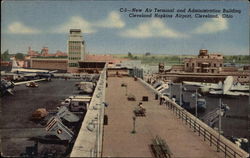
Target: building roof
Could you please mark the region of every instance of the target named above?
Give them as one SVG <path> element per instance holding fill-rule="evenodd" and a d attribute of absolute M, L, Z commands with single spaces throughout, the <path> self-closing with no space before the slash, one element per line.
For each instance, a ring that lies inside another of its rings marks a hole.
<path fill-rule="evenodd" d="M 66 58 L 31 58 L 31 60 L 36 61 L 68 61 L 68 59 Z"/>
<path fill-rule="evenodd" d="M 70 29 L 70 33 L 73 32 L 81 32 L 81 29 Z"/>
<path fill-rule="evenodd" d="M 101 62 L 116 63 L 120 63 L 123 59 L 114 58 L 114 56 L 110 55 L 98 55 L 92 54 L 94 55 L 87 54 L 85 57 L 85 61 L 88 62 Z"/>

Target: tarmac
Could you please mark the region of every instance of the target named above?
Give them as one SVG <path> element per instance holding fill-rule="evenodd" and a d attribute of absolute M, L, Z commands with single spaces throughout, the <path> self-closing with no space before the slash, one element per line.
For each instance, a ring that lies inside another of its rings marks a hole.
<path fill-rule="evenodd" d="M 210 147 L 208 143 L 203 141 L 201 137 L 197 136 L 187 125 L 180 120 L 169 110 L 164 106 L 159 104 L 159 100 L 155 100 L 154 94 L 150 92 L 138 81 L 134 81 L 133 78 L 121 77 L 123 78 L 115 77 L 117 78 L 109 77 L 108 80 L 108 87 L 106 91 L 106 101 L 110 104 L 105 113 L 108 115 L 108 125 L 104 126 L 103 149 L 103 156 L 106 157 L 155 157 L 154 156 L 150 147 L 153 138 L 158 135 L 159 136 L 166 141 L 174 157 L 188 157 L 192 158 L 199 157 L 225 157 L 221 153 L 217 152 L 215 147 Z M 146 108 L 146 116 L 136 117 L 135 128 L 136 133 L 131 133 L 133 130 L 133 119 L 134 114 L 133 111 L 137 106 L 139 102 L 143 102 L 143 106 Z M 121 86 L 122 82 L 128 84 L 127 91 L 127 95 L 132 94 L 136 97 L 136 101 L 127 101 L 126 88 Z M 142 101 L 142 96 L 148 96 L 149 101 Z"/>
<path fill-rule="evenodd" d="M 1 99 L 1 115 L 0 119 L 1 127 L 1 151 L 4 155 L 9 156 L 19 156 L 23 152 L 27 146 L 33 146 L 35 142 L 30 140 L 31 137 L 42 136 L 46 134 L 45 128 L 41 125 L 34 122 L 30 120 L 31 114 L 38 108 L 45 108 L 49 111 L 57 110 L 56 109 L 60 102 L 69 96 L 78 93 L 74 85 L 77 80 L 65 80 L 55 79 L 51 81 L 43 81 L 38 83 L 39 87 L 38 88 L 26 87 L 25 85 L 15 86 L 14 96 L 10 95 L 3 96 Z M 50 149 L 54 149 L 60 151 L 65 152 L 67 146 L 59 146 L 55 145 L 51 147 L 50 145 L 40 145 L 38 150 L 45 150 L 46 148 Z"/>
<path fill-rule="evenodd" d="M 221 99 L 223 103 L 228 105 L 230 108 L 229 112 L 228 110 L 225 117 L 222 117 L 222 125 L 221 127 L 226 137 L 234 136 L 239 137 L 250 137 L 247 126 L 247 118 L 248 112 L 249 100 L 248 96 L 231 96 L 233 97 L 226 96 L 222 96 Z M 208 112 L 209 112 L 219 107 L 219 99 L 220 97 L 216 96 L 206 95 L 204 97 L 206 101 L 206 105 L 207 109 L 204 113 L 199 113 L 198 115 L 201 120 Z M 188 101 L 191 102 L 191 106 L 194 107 L 195 105 L 195 98 L 192 98 L 191 95 L 196 92 L 194 91 L 191 92 L 190 90 L 194 90 L 198 87 L 192 86 L 185 86 L 187 90 L 188 91 L 183 91 L 184 97 L 184 101 Z M 179 85 L 172 85 L 172 95 L 176 95 L 177 99 L 178 97 L 179 99 L 180 89 Z M 218 127 L 218 123 L 216 123 L 214 127 Z"/>

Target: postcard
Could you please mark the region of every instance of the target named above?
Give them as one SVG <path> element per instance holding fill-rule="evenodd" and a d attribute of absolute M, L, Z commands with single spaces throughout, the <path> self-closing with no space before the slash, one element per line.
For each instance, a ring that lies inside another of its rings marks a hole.
<path fill-rule="evenodd" d="M 52 1 L 42 0 L 32 1 L 2 0 L 1 5 L 1 106 L 0 110 L 1 148 L 0 152 L 3 157 L 143 157 L 191 157 L 195 158 L 234 157 L 248 158 L 250 150 L 250 99 L 249 12 L 249 2 L 245 0 L 231 1 L 187 1 L 141 0 L 56 0 Z"/>

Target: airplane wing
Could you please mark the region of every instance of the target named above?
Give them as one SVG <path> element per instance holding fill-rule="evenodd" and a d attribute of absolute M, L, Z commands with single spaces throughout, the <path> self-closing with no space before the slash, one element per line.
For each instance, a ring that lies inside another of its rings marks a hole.
<path fill-rule="evenodd" d="M 213 90 L 210 90 L 209 93 L 212 94 L 223 94 L 223 91 L 221 90 L 215 90 L 217 91 Z"/>
<path fill-rule="evenodd" d="M 220 94 L 231 96 L 249 96 L 249 93 L 247 92 L 237 92 L 227 91 L 225 92 L 222 90 L 218 91 L 209 91 L 210 94 L 215 94 L 213 95 Z"/>
<path fill-rule="evenodd" d="M 201 87 L 202 86 L 201 82 L 195 82 L 183 81 L 183 84 L 186 85 L 190 85 L 197 86 Z"/>
<path fill-rule="evenodd" d="M 13 91 L 11 90 L 13 89 L 7 89 L 7 93 L 8 92 L 12 95 L 14 95 Z"/>
<path fill-rule="evenodd" d="M 189 85 L 201 87 L 206 87 L 210 89 L 222 89 L 222 85 L 213 83 L 209 83 L 197 82 L 193 82 L 183 81 L 184 86 L 185 85 Z"/>
<path fill-rule="evenodd" d="M 11 72 L 16 73 L 17 72 L 21 74 L 22 73 L 36 73 L 40 72 L 47 73 L 50 71 L 46 70 L 42 70 L 34 69 L 30 69 L 18 68 L 16 69 L 12 69 Z"/>
<path fill-rule="evenodd" d="M 225 95 L 238 96 L 249 96 L 249 93 L 247 92 L 236 92 L 228 91 L 224 93 Z"/>
<path fill-rule="evenodd" d="M 249 85 L 244 85 L 239 84 L 235 85 L 232 85 L 231 89 L 229 90 L 234 91 L 249 91 Z"/>
<path fill-rule="evenodd" d="M 50 73 L 54 73 L 58 71 L 59 70 L 52 70 L 54 71 L 49 71 Z"/>
<path fill-rule="evenodd" d="M 27 77 L 36 76 L 38 74 L 36 73 L 24 73 L 20 75 Z"/>
<path fill-rule="evenodd" d="M 47 80 L 44 78 L 43 79 L 33 80 L 29 81 L 19 82 L 13 83 L 15 86 L 25 84 L 31 82 L 35 82 Z"/>

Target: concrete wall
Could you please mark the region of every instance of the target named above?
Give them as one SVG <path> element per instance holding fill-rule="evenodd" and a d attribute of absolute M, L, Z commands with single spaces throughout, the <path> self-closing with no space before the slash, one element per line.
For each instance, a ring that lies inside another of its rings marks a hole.
<path fill-rule="evenodd" d="M 70 157 L 101 157 L 102 147 L 103 126 L 104 112 L 104 106 L 103 102 L 105 101 L 105 97 L 106 77 L 106 69 L 105 67 L 101 74 L 96 87 L 86 114 L 79 132 L 73 147 Z"/>

